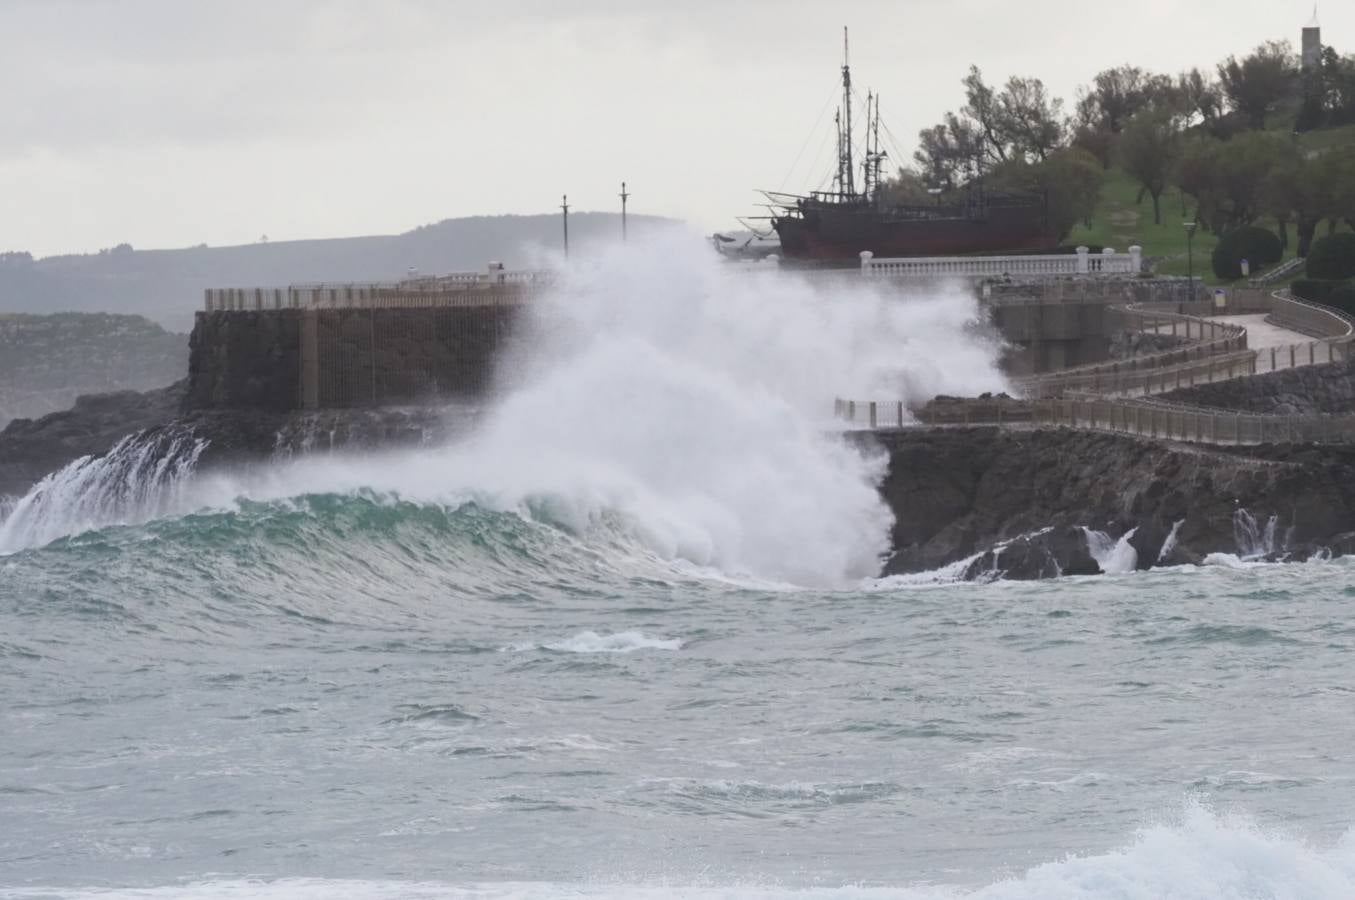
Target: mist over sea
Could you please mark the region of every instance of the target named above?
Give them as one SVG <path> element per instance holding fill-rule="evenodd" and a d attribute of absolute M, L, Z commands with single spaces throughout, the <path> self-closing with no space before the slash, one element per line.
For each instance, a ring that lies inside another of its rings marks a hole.
<path fill-rule="evenodd" d="M 450 445 L 358 456 L 319 454 L 236 471 L 199 471 L 193 436 L 127 443 L 104 459 L 76 462 L 0 512 L 0 898 L 674 898 L 1337 898 L 1355 896 L 1355 688 L 1351 675 L 1355 564 L 1342 560 L 1268 566 L 1221 555 L 1209 566 L 1031 583 L 954 583 L 943 573 L 878 580 L 892 517 L 874 489 L 884 462 L 833 437 L 833 397 L 908 399 L 1004 389 L 996 346 L 974 323 L 974 301 L 953 290 L 898 303 L 857 282 L 814 286 L 792 275 L 720 267 L 684 238 L 671 237 L 577 261 L 536 311 L 528 352 L 505 363 L 505 388 L 473 433 Z"/>

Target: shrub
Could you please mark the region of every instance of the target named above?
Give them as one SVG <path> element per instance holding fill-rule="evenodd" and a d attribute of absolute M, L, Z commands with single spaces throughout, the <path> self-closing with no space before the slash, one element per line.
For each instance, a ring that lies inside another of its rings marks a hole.
<path fill-rule="evenodd" d="M 1247 259 L 1253 274 L 1280 261 L 1283 252 L 1278 235 L 1263 228 L 1252 226 L 1243 226 L 1225 234 L 1214 249 L 1211 260 L 1214 273 L 1221 280 L 1232 280 L 1241 277 L 1241 259 Z"/>
<path fill-rule="evenodd" d="M 1328 280 L 1309 278 L 1299 278 L 1292 281 L 1291 290 L 1295 296 L 1309 302 L 1326 304 L 1330 295 L 1336 290 L 1344 286 L 1345 282 L 1338 280 Z"/>
<path fill-rule="evenodd" d="M 1344 232 L 1325 236 L 1313 242 L 1306 260 L 1306 274 L 1312 279 L 1343 279 L 1355 277 L 1355 233 Z"/>
<path fill-rule="evenodd" d="M 1348 315 L 1355 316 L 1355 284 L 1346 283 L 1340 285 L 1329 294 L 1325 304 L 1341 311 Z"/>

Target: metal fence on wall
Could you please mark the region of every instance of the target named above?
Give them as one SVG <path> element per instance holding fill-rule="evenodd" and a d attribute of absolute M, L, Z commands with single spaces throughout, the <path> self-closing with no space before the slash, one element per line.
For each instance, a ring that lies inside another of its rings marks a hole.
<path fill-rule="evenodd" d="M 1355 440 L 1355 415 L 1266 415 L 1170 404 L 1152 400 L 1065 397 L 1030 401 L 992 400 L 955 401 L 910 412 L 901 402 L 835 400 L 836 417 L 853 428 L 875 430 L 920 426 L 1015 425 L 1069 427 L 1188 442 L 1224 445 L 1254 445 L 1266 443 L 1350 443 Z"/>

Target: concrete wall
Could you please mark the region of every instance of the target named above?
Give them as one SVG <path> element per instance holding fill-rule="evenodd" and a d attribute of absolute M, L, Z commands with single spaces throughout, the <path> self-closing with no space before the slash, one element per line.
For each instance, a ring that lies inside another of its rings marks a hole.
<path fill-rule="evenodd" d="M 1190 287 L 1184 278 L 1131 278 L 1067 279 L 1036 282 L 995 282 L 988 287 L 986 302 L 990 308 L 992 321 L 1010 347 L 1004 358 L 1004 367 L 1011 376 L 1039 374 L 1108 360 L 1112 336 L 1124 325 L 1108 308 L 1115 304 L 1185 301 Z"/>
<path fill-rule="evenodd" d="M 497 361 L 512 339 L 521 304 L 489 304 L 423 308 L 295 309 L 198 313 L 191 341 L 188 405 L 193 408 L 253 408 L 279 410 L 394 405 L 438 399 L 481 397 L 491 386 Z"/>
<path fill-rule="evenodd" d="M 300 401 L 300 338 L 302 314 L 300 310 L 269 311 L 197 313 L 194 329 L 190 338 L 189 387 L 186 403 L 191 408 L 245 407 L 272 410 L 298 409 Z"/>

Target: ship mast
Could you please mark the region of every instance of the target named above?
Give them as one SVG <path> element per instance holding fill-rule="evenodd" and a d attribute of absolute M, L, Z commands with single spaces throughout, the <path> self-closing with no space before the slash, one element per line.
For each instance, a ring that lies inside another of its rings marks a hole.
<path fill-rule="evenodd" d="M 841 186 L 841 191 L 848 198 L 855 196 L 854 183 L 854 168 L 852 150 L 851 79 L 849 61 L 848 28 L 844 26 L 844 62 L 842 69 L 845 120 L 841 132 L 842 138 L 840 142 L 840 169 L 846 174 Z"/>

